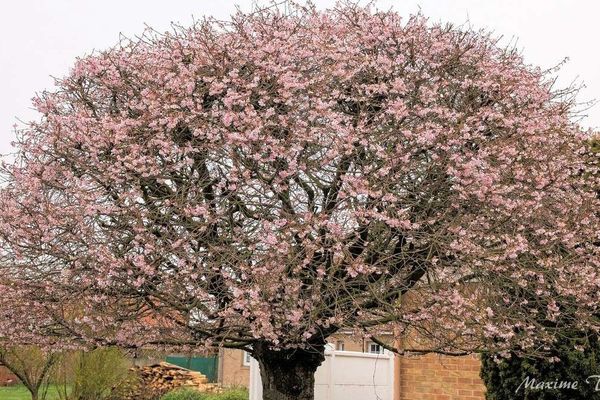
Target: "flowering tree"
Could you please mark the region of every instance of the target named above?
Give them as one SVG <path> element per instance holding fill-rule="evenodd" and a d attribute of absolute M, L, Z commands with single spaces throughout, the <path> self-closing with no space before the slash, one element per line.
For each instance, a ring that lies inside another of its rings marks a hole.
<path fill-rule="evenodd" d="M 57 90 L 39 95 L 34 102 L 43 117 L 20 133 L 16 161 L 4 167 L 6 182 L 0 198 L 0 236 L 3 245 L 2 300 L 0 335 L 18 341 L 45 341 L 51 346 L 77 341 L 103 345 L 183 347 L 220 346 L 246 349 L 259 361 L 266 399 L 313 399 L 314 372 L 323 360 L 327 338 L 344 326 L 373 337 L 390 330 L 424 339 L 413 350 L 456 354 L 487 349 L 540 352 L 558 335 L 573 329 L 596 329 L 600 283 L 598 250 L 592 243 L 598 236 L 598 200 L 583 180 L 585 135 L 570 120 L 572 91 L 554 91 L 548 74 L 525 65 L 516 51 L 501 49 L 489 34 L 429 23 L 421 15 L 402 20 L 398 14 L 342 5 L 325 12 L 299 7 L 285 14 L 274 8 L 235 16 L 227 24 L 209 20 L 164 35 L 148 32 L 140 38 L 77 61 L 70 75 L 57 81 Z"/>

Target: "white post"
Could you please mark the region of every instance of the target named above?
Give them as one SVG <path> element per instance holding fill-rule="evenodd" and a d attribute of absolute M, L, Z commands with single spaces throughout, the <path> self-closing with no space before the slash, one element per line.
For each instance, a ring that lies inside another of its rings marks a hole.
<path fill-rule="evenodd" d="M 395 399 L 395 393 L 398 387 L 399 389 L 399 382 L 396 382 L 396 376 L 395 372 L 396 366 L 396 354 L 392 352 L 385 350 L 389 356 L 388 365 L 389 380 L 388 382 L 389 392 L 389 396 L 390 400 Z M 398 396 L 399 399 L 399 393 Z"/>
<path fill-rule="evenodd" d="M 330 354 L 329 365 L 328 378 L 329 376 L 328 383 L 328 400 L 333 400 L 335 399 L 334 394 L 335 396 L 335 383 L 333 378 L 333 374 L 336 357 L 335 358 L 336 352 L 334 349 Z"/>
<path fill-rule="evenodd" d="M 260 368 L 258 363 L 255 359 L 251 357 L 250 360 L 250 371 L 249 394 L 249 400 L 262 400 L 262 381 L 260 377 Z"/>

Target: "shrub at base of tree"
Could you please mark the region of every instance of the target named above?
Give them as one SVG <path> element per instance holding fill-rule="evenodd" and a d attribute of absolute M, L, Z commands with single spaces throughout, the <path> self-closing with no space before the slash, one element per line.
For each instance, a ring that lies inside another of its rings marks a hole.
<path fill-rule="evenodd" d="M 160 399 L 162 400 L 205 400 L 206 396 L 202 393 L 196 390 L 190 389 L 180 389 L 169 392 Z"/>
<path fill-rule="evenodd" d="M 167 394 L 162 397 L 161 400 L 248 400 L 249 396 L 247 389 L 243 388 L 233 388 L 217 394 L 203 393 L 193 389 L 178 389 Z"/>

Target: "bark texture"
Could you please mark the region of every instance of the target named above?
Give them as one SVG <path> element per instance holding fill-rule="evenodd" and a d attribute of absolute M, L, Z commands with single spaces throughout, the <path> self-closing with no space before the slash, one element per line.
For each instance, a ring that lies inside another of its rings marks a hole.
<path fill-rule="evenodd" d="M 259 363 L 263 389 L 263 400 L 314 400 L 315 371 L 324 360 L 324 345 L 320 344 L 309 349 L 298 349 L 272 350 L 265 344 L 261 344 L 254 347 L 253 354 Z"/>

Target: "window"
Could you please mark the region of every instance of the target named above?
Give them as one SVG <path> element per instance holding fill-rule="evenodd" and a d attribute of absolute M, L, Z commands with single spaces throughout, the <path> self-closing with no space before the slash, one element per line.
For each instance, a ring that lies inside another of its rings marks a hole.
<path fill-rule="evenodd" d="M 336 351 L 344 351 L 345 346 L 343 341 L 337 341 L 336 344 Z"/>
<path fill-rule="evenodd" d="M 251 354 L 245 351 L 243 353 L 243 366 L 250 366 L 251 358 Z"/>
<path fill-rule="evenodd" d="M 378 354 L 383 354 L 383 349 L 379 344 L 372 342 L 370 342 L 368 347 L 368 351 L 369 353 Z"/>

